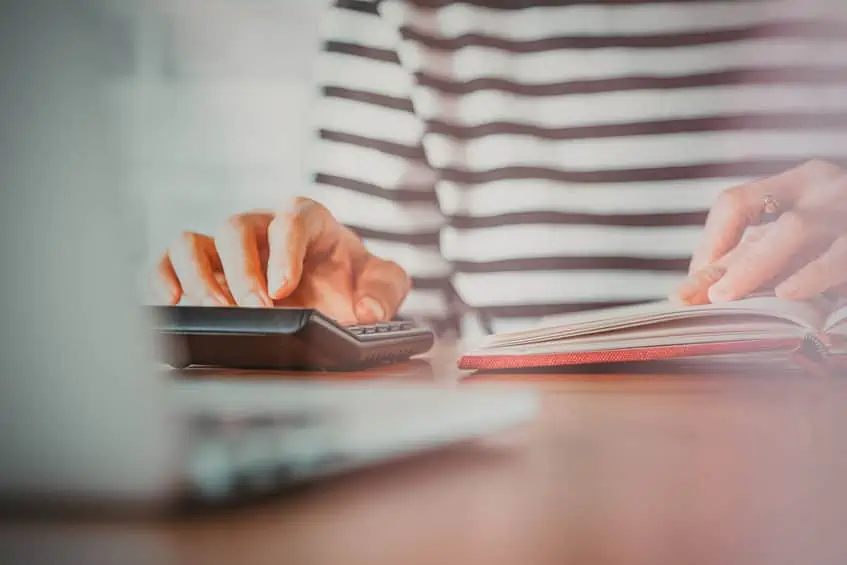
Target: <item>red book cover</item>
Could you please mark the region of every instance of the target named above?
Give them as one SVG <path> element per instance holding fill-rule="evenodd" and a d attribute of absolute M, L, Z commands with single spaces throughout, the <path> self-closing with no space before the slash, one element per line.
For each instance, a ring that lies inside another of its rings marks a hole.
<path fill-rule="evenodd" d="M 704 356 L 775 351 L 790 352 L 802 347 L 804 340 L 799 338 L 746 341 L 736 341 L 717 343 L 632 348 L 598 351 L 534 354 L 480 355 L 470 354 L 461 357 L 458 364 L 462 370 L 493 370 L 543 368 L 589 364 L 633 362 Z"/>

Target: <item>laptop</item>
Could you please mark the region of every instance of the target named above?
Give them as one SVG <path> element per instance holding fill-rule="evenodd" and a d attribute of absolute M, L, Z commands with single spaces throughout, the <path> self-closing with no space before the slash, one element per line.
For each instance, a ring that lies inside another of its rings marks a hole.
<path fill-rule="evenodd" d="M 11 0 L 2 3 L 0 18 L 0 136 L 0 250 L 0 287 L 2 386 L 0 397 L 0 496 L 5 504 L 63 504 L 152 511 L 193 503 L 220 503 L 278 491 L 290 486 L 472 439 L 530 420 L 538 407 L 533 393 L 523 390 L 376 382 L 244 381 L 205 379 L 180 380 L 156 362 L 156 344 L 150 321 L 136 291 L 138 276 L 128 252 L 133 234 L 125 228 L 125 182 L 121 140 L 104 88 L 107 17 L 99 17 L 98 10 L 124 9 L 125 3 Z"/>

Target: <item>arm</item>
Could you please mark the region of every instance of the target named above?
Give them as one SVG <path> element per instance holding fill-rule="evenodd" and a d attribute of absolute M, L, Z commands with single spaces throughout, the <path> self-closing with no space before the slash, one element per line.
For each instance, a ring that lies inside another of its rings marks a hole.
<path fill-rule="evenodd" d="M 414 111 L 410 96 L 413 79 L 399 62 L 395 49 L 399 37 L 396 31 L 380 17 L 375 3 L 342 1 L 333 4 L 322 23 L 322 48 L 318 65 L 318 83 L 320 94 L 314 113 L 316 142 L 311 152 L 312 198 L 326 205 L 340 222 L 359 235 L 372 253 L 396 262 L 412 277 L 412 289 L 400 310 L 401 315 L 425 320 L 438 329 L 454 328 L 456 324 L 450 308 L 449 265 L 440 254 L 439 236 L 445 220 L 438 207 L 435 189 L 436 174 L 426 161 L 421 143 L 424 125 Z"/>
<path fill-rule="evenodd" d="M 437 329 L 449 321 L 446 286 L 448 270 L 438 251 L 438 236 L 443 222 L 435 201 L 434 176 L 424 160 L 419 141 L 423 129 L 410 108 L 407 78 L 389 48 L 391 33 L 366 2 L 347 2 L 350 6 L 335 6 L 324 21 L 325 40 L 320 69 L 325 77 L 316 113 L 317 145 L 314 150 L 310 199 L 300 196 L 268 210 L 250 211 L 232 216 L 212 234 L 185 232 L 162 255 L 153 280 L 160 302 L 250 306 L 294 306 L 315 308 L 344 323 L 369 323 L 390 319 L 402 307 L 400 314 L 429 322 Z M 362 36 L 363 44 L 355 45 L 349 40 Z M 416 288 L 409 297 L 412 282 Z"/>

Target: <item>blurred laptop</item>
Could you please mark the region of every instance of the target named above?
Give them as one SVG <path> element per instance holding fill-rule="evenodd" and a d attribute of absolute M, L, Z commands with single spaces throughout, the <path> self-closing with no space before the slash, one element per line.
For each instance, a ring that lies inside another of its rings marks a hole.
<path fill-rule="evenodd" d="M 0 226 L 2 242 L 0 286 L 2 385 L 0 396 L 0 496 L 4 502 L 60 502 L 160 509 L 181 501 L 227 501 L 275 491 L 286 486 L 472 438 L 531 419 L 536 409 L 535 397 L 528 392 L 377 383 L 178 381 L 156 366 L 150 325 L 136 297 L 136 273 L 129 264 L 122 213 L 124 175 L 120 138 L 104 94 L 102 71 L 104 20 L 96 14 L 107 3 L 91 1 L 4 0 L 0 16 L 0 137 Z"/>

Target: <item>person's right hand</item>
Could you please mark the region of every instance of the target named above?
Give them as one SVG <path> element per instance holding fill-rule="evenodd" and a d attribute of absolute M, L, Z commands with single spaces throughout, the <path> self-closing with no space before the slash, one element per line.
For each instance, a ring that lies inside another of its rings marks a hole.
<path fill-rule="evenodd" d="M 323 205 L 305 198 L 297 198 L 283 210 L 251 212 L 230 217 L 213 237 L 196 233 L 184 233 L 171 245 L 158 262 L 154 279 L 155 292 L 161 303 L 173 305 L 182 302 L 196 305 L 269 307 L 282 306 L 314 308 L 343 324 L 384 322 L 392 318 L 410 290 L 410 279 L 398 264 L 371 255 L 357 236 L 339 223 Z"/>

